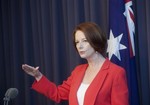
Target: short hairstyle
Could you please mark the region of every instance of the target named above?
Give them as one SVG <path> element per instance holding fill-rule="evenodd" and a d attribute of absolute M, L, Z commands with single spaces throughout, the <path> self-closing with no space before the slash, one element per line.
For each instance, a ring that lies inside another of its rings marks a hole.
<path fill-rule="evenodd" d="M 107 42 L 106 36 L 105 34 L 100 27 L 96 24 L 92 22 L 85 22 L 83 23 L 82 23 L 76 26 L 73 32 L 73 43 L 75 48 L 76 48 L 75 37 L 75 33 L 79 30 L 83 32 L 86 38 L 89 43 L 94 49 L 96 51 L 100 53 L 105 57 L 106 56 L 106 52 Z"/>

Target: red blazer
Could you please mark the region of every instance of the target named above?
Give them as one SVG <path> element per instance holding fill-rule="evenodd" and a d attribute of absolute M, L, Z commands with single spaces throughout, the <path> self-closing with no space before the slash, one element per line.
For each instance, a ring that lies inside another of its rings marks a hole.
<path fill-rule="evenodd" d="M 124 69 L 112 63 L 107 59 L 106 60 L 101 68 L 101 69 L 92 82 L 88 88 L 85 94 L 84 105 L 129 105 L 128 100 L 128 91 L 126 78 L 126 74 Z M 32 86 L 33 89 L 53 100 L 58 103 L 62 100 L 69 100 L 69 105 L 78 105 L 77 96 L 77 91 L 82 81 L 85 71 L 88 66 L 88 64 L 84 64 L 76 67 L 73 71 L 70 77 L 65 81 L 64 81 L 62 85 L 57 86 L 46 78 L 44 75 L 39 82 L 35 81 Z"/>

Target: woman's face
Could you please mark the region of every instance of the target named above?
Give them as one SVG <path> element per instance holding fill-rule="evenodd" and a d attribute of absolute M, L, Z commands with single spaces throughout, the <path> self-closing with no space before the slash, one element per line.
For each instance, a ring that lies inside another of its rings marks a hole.
<path fill-rule="evenodd" d="M 83 32 L 78 30 L 79 31 L 76 31 L 75 35 L 75 39 L 76 47 L 81 58 L 83 58 L 87 59 L 91 57 L 95 52 L 94 48 L 93 48 L 87 40 Z"/>

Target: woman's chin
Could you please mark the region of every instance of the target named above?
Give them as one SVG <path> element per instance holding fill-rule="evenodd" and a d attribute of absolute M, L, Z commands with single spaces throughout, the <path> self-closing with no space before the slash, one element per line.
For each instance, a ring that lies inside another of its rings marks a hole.
<path fill-rule="evenodd" d="M 81 55 L 80 56 L 80 57 L 85 59 L 86 57 L 87 56 Z"/>

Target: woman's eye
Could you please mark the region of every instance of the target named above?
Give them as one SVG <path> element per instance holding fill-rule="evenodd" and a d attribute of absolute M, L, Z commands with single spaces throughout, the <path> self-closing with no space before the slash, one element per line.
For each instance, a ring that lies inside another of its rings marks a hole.
<path fill-rule="evenodd" d="M 87 39 L 86 39 L 79 41 L 75 41 L 75 44 L 81 43 L 88 42 Z"/>
<path fill-rule="evenodd" d="M 77 41 L 75 41 L 75 44 L 80 43 Z"/>
<path fill-rule="evenodd" d="M 86 39 L 82 41 L 84 42 L 89 42 L 86 40 Z"/>

